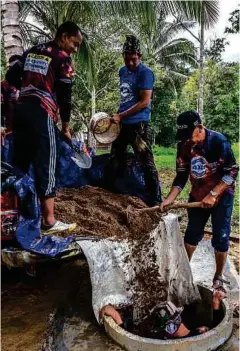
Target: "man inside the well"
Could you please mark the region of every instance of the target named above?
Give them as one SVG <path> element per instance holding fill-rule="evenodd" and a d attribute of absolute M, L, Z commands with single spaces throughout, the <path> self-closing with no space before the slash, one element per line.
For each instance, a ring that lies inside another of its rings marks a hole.
<path fill-rule="evenodd" d="M 168 339 L 183 338 L 195 336 L 202 334 L 215 327 L 219 324 L 223 317 L 223 311 L 221 308 L 221 302 L 226 296 L 225 290 L 221 287 L 213 290 L 212 299 L 212 304 L 213 316 L 211 325 L 205 326 L 199 326 L 193 329 L 188 319 L 186 313 L 188 306 L 178 308 L 171 302 L 161 303 L 152 310 L 140 324 L 138 329 L 141 331 L 141 336 L 143 336 L 158 339 Z M 102 308 L 99 314 L 101 319 L 105 316 L 110 316 L 119 326 L 132 332 L 129 321 L 129 316 L 123 313 L 123 309 L 119 309 L 109 304 Z"/>

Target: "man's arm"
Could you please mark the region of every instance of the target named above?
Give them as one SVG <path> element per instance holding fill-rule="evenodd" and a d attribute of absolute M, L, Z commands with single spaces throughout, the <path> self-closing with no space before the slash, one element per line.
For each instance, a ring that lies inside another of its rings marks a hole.
<path fill-rule="evenodd" d="M 129 108 L 129 109 L 118 114 L 113 115 L 113 119 L 116 121 L 119 121 L 127 117 L 129 117 L 135 114 L 140 111 L 146 107 L 150 104 L 152 94 L 152 90 L 141 90 L 139 94 L 140 96 L 140 101 L 134 105 Z"/>
<path fill-rule="evenodd" d="M 70 139 L 71 139 L 70 128 L 69 124 L 70 120 L 72 104 L 72 78 L 71 80 L 72 74 L 72 67 L 71 58 L 69 57 L 70 58 L 65 58 L 63 62 L 60 65 L 60 74 L 57 80 L 56 85 L 56 89 L 57 101 L 59 108 L 59 112 L 62 123 L 62 131 L 64 135 Z"/>
<path fill-rule="evenodd" d="M 211 193 L 205 196 L 205 197 L 202 201 L 204 207 L 213 207 L 217 201 L 219 196 L 228 188 L 232 186 L 234 184 L 238 174 L 239 167 L 236 163 L 236 161 L 229 142 L 227 141 L 222 142 L 221 151 L 219 162 L 221 166 L 222 163 L 223 173 L 223 175 L 221 181 L 211 190 L 215 193 L 217 197 L 214 197 Z"/>
<path fill-rule="evenodd" d="M 172 204 L 185 186 L 187 182 L 189 176 L 190 168 L 190 163 L 187 159 L 184 150 L 184 146 L 182 143 L 178 143 L 177 149 L 176 170 L 176 175 L 172 185 L 172 187 L 168 195 L 164 200 L 161 205 L 161 210 L 163 211 L 165 207 Z"/>

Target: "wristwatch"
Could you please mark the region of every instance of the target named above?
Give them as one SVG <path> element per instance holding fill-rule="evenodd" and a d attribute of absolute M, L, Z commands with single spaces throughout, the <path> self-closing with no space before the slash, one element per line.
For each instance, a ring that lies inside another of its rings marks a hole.
<path fill-rule="evenodd" d="M 210 193 L 215 199 L 220 195 L 216 192 L 212 190 L 211 189 Z"/>

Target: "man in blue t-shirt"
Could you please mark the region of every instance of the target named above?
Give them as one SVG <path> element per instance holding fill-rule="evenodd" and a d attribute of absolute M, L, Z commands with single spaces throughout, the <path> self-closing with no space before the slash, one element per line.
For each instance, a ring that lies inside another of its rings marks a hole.
<path fill-rule="evenodd" d="M 236 163 L 230 144 L 225 136 L 215 131 L 203 127 L 201 119 L 198 113 L 194 111 L 186 111 L 179 115 L 177 119 L 177 140 L 179 141 L 177 149 L 176 170 L 176 176 L 173 182 L 170 192 L 161 205 L 162 210 L 167 206 L 172 204 L 185 186 L 190 176 L 191 190 L 189 198 L 189 202 L 201 202 L 201 208 L 188 208 L 188 223 L 184 238 L 185 247 L 190 260 L 198 244 L 202 239 L 204 235 L 204 229 L 209 217 L 211 217 L 213 237 L 212 238 L 212 245 L 215 249 L 216 271 L 213 280 L 213 289 L 223 285 L 224 280 L 222 279 L 223 269 L 227 258 L 227 254 L 229 247 L 229 239 L 231 227 L 231 220 L 234 198 L 234 189 L 239 167 Z"/>
<path fill-rule="evenodd" d="M 161 193 L 159 184 L 158 173 L 155 165 L 151 146 L 153 133 L 149 124 L 150 116 L 150 104 L 154 82 L 154 74 L 150 69 L 141 63 L 140 45 L 138 39 L 133 36 L 127 36 L 123 48 L 123 57 L 125 64 L 119 71 L 120 83 L 120 90 L 121 102 L 117 114 L 114 114 L 112 118 L 116 123 L 121 123 L 121 131 L 117 140 L 113 142 L 112 146 L 111 155 L 117 162 L 119 171 L 124 168 L 126 161 L 126 150 L 128 145 L 131 145 L 138 160 L 143 169 L 145 183 L 150 199 L 149 205 L 153 206 L 161 202 Z"/>

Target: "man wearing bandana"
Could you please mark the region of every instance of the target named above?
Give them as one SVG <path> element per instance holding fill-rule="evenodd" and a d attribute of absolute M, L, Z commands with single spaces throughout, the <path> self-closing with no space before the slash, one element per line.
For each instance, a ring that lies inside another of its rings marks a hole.
<path fill-rule="evenodd" d="M 123 57 L 125 65 L 119 70 L 120 86 L 120 94 L 121 102 L 117 113 L 112 116 L 113 123 L 121 123 L 121 131 L 117 140 L 113 142 L 111 152 L 112 158 L 118 166 L 114 168 L 120 173 L 124 168 L 126 163 L 126 150 L 128 145 L 131 145 L 138 160 L 143 169 L 144 175 L 144 179 L 150 200 L 148 205 L 153 206 L 161 203 L 161 193 L 159 184 L 158 173 L 155 165 L 151 147 L 152 141 L 152 131 L 149 124 L 150 116 L 150 104 L 154 82 L 154 74 L 150 69 L 141 63 L 141 56 L 139 40 L 135 37 L 129 34 L 126 38 L 123 48 Z"/>
<path fill-rule="evenodd" d="M 202 208 L 192 208 L 188 209 L 188 224 L 184 238 L 186 251 L 190 260 L 198 244 L 203 239 L 205 226 L 210 216 L 212 223 L 212 245 L 215 251 L 216 271 L 213 280 L 213 289 L 223 285 L 225 281 L 222 279 L 223 269 L 227 258 L 227 254 L 229 246 L 229 239 L 231 227 L 231 218 L 233 206 L 235 181 L 238 173 L 238 167 L 229 142 L 224 135 L 209 129 L 203 127 L 201 119 L 198 113 L 194 111 L 186 111 L 178 116 L 177 121 L 177 133 L 176 137 L 178 141 L 176 167 L 176 176 L 173 182 L 172 188 L 166 199 L 162 202 L 161 206 L 162 210 L 167 206 L 173 203 L 186 184 L 189 176 L 192 187 L 189 198 L 189 202 L 197 201 L 202 203 Z"/>

